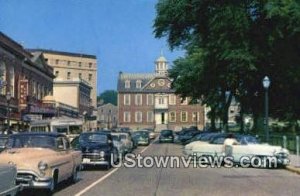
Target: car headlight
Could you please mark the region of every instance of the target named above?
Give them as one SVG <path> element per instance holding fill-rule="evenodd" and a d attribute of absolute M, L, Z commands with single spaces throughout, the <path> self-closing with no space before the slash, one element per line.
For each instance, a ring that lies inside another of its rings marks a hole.
<path fill-rule="evenodd" d="M 38 168 L 40 171 L 44 171 L 48 168 L 48 164 L 42 161 L 41 160 L 38 164 Z"/>
<path fill-rule="evenodd" d="M 103 151 L 100 152 L 100 157 L 104 157 L 105 156 L 105 152 Z"/>

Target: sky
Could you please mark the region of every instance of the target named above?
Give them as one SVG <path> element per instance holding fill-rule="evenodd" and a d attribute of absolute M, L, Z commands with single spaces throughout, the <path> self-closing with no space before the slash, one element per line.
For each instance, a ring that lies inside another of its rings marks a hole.
<path fill-rule="evenodd" d="M 162 49 L 164 55 L 171 65 L 174 60 L 183 55 L 183 51 L 170 51 L 165 39 L 155 39 L 153 32 L 153 22 L 156 15 L 155 6 L 158 0 L 21 0 L 0 0 L 0 30 L 11 38 L 20 43 L 26 48 L 38 48 L 96 55 L 98 64 L 97 89 L 98 95 L 106 90 L 116 90 L 119 71 L 130 73 L 137 73 L 154 72 L 154 62 L 159 57 Z"/>

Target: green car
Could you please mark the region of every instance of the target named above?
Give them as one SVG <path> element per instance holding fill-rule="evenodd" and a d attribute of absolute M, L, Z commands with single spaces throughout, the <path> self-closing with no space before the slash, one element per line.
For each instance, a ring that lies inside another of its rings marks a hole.
<path fill-rule="evenodd" d="M 169 143 L 173 143 L 174 141 L 174 135 L 172 130 L 162 130 L 159 137 L 159 142 L 162 143 L 164 142 Z"/>
<path fill-rule="evenodd" d="M 136 131 L 135 133 L 134 131 L 134 136 L 133 138 L 135 141 L 137 145 L 148 145 L 150 144 L 150 140 L 149 133 L 148 131 Z"/>

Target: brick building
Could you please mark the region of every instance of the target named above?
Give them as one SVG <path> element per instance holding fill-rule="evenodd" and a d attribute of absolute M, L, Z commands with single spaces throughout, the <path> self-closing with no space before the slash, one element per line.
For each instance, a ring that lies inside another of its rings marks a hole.
<path fill-rule="evenodd" d="M 166 60 L 162 55 L 155 61 L 155 73 L 146 73 L 141 74 L 137 73 L 119 73 L 118 84 L 118 97 L 119 119 L 119 127 L 129 127 L 133 129 L 138 129 L 151 127 L 159 130 L 167 128 L 177 130 L 183 127 L 196 126 L 203 129 L 204 123 L 204 107 L 199 104 L 190 104 L 188 99 L 183 100 L 180 96 L 175 95 L 175 91 L 171 88 L 171 80 L 168 76 L 168 64 Z"/>
<path fill-rule="evenodd" d="M 8 124 L 15 129 L 22 127 L 25 115 L 38 115 L 42 117 L 51 117 L 55 115 L 55 109 L 53 106 L 45 105 L 42 101 L 43 97 L 52 93 L 53 77 L 54 79 L 53 71 L 49 65 L 45 62 L 42 54 L 32 54 L 25 50 L 22 45 L 21 45 L 0 31 L 0 71 L 1 75 L 0 80 L 0 129 L 2 130 L 8 127 Z"/>

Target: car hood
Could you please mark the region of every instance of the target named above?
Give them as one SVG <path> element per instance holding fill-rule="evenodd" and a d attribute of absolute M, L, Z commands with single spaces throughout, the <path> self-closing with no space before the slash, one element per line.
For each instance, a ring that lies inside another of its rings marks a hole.
<path fill-rule="evenodd" d="M 18 169 L 28 169 L 33 167 L 36 168 L 39 162 L 43 160 L 48 160 L 52 157 L 56 155 L 56 151 L 55 151 L 51 149 L 43 148 L 15 148 L 11 149 L 7 149 L 3 151 L 0 155 L 0 164 L 2 163 L 6 164 L 8 163 L 16 165 Z"/>
<path fill-rule="evenodd" d="M 107 144 L 91 143 L 83 143 L 85 144 L 81 144 L 81 148 L 82 152 L 89 152 L 93 150 L 95 150 L 108 151 L 110 148 L 111 147 Z"/>
<path fill-rule="evenodd" d="M 193 142 L 192 142 L 186 145 L 185 148 L 186 149 L 191 149 L 195 147 L 207 144 L 209 143 L 206 141 L 195 141 Z"/>

